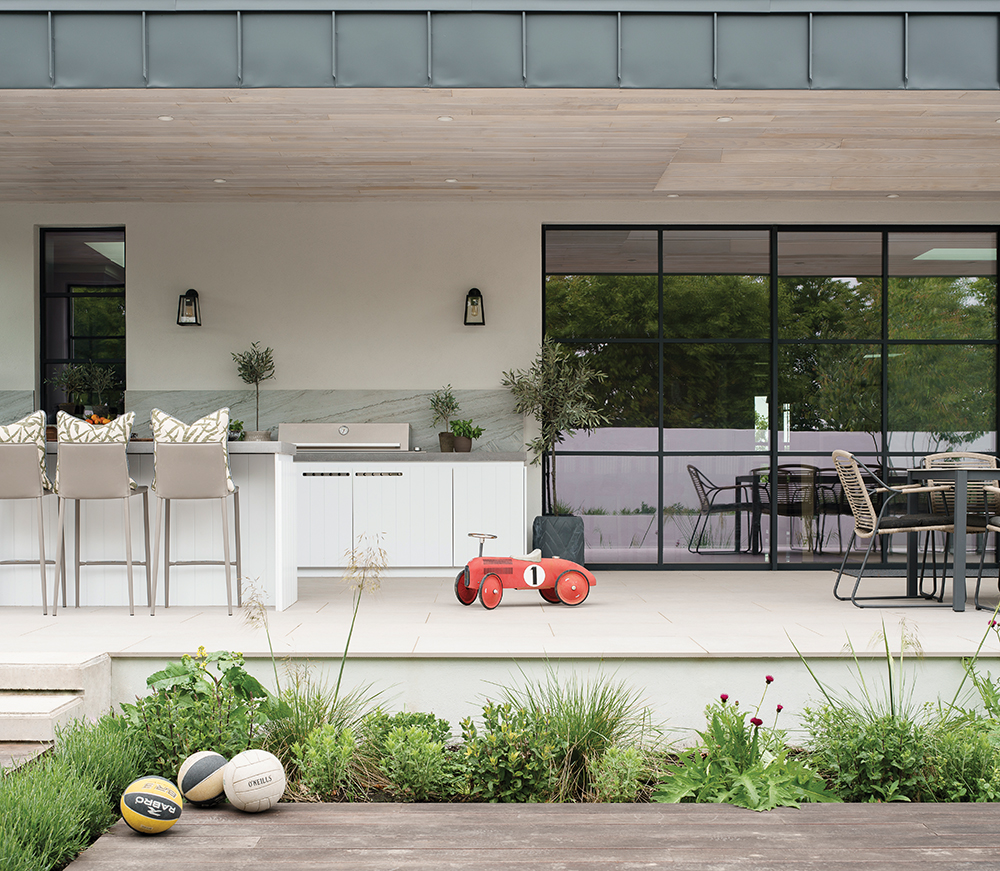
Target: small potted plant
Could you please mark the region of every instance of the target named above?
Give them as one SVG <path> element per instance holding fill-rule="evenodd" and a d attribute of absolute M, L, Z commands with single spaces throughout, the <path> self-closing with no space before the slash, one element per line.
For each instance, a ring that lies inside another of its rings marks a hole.
<path fill-rule="evenodd" d="M 84 409 L 83 401 L 88 389 L 85 367 L 81 364 L 69 363 L 62 369 L 46 382 L 65 394 L 65 401 L 58 404 L 59 409 L 67 413 L 77 416 L 82 416 Z"/>
<path fill-rule="evenodd" d="M 455 450 L 454 435 L 450 430 L 451 416 L 459 411 L 459 405 L 452 391 L 451 385 L 449 383 L 446 387 L 433 393 L 430 400 L 430 404 L 433 414 L 432 424 L 442 423 L 445 431 L 439 432 L 439 444 L 441 452 L 451 452 Z"/>
<path fill-rule="evenodd" d="M 242 420 L 236 419 L 230 419 L 228 430 L 228 441 L 243 441 L 245 437 L 244 424 Z"/>
<path fill-rule="evenodd" d="M 473 426 L 471 420 L 455 420 L 450 423 L 450 427 L 454 438 L 454 450 L 457 452 L 467 452 L 471 451 L 472 441 L 481 437 L 483 431 L 483 427 Z"/>
<path fill-rule="evenodd" d="M 249 349 L 240 353 L 232 353 L 233 360 L 237 365 L 238 374 L 243 381 L 255 387 L 255 431 L 245 431 L 246 440 L 255 441 L 270 441 L 270 431 L 260 431 L 259 422 L 259 399 L 261 382 L 274 378 L 275 372 L 272 348 L 259 349 L 259 342 L 253 342 Z"/>
<path fill-rule="evenodd" d="M 84 367 L 85 382 L 93 404 L 92 408 L 93 414 L 103 418 L 110 418 L 111 414 L 109 406 L 105 400 L 105 395 L 110 393 L 118 386 L 113 366 L 103 366 L 92 362 Z"/>

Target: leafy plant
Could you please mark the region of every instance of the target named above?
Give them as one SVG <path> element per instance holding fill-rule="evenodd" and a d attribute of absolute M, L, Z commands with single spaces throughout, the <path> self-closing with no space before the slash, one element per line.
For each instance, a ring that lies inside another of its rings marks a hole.
<path fill-rule="evenodd" d="M 265 688 L 245 670 L 242 654 L 222 651 L 208 653 L 201 646 L 195 656 L 185 655 L 180 663 L 169 663 L 166 668 L 147 677 L 147 684 L 154 692 L 121 707 L 132 737 L 145 747 L 147 766 L 162 776 L 172 778 L 185 758 L 197 750 L 214 750 L 229 758 L 253 746 L 267 717 L 266 703 L 271 697 Z"/>
<path fill-rule="evenodd" d="M 433 414 L 432 424 L 436 424 L 440 421 L 447 431 L 450 427 L 450 418 L 461 409 L 452 391 L 451 385 L 449 384 L 440 390 L 433 393 L 430 400 L 430 404 Z"/>
<path fill-rule="evenodd" d="M 823 779 L 800 759 L 790 756 L 783 744 L 783 736 L 775 729 L 765 729 L 759 713 L 772 678 L 767 676 L 761 700 L 752 716 L 740 710 L 738 702 L 730 703 L 726 693 L 706 708 L 707 729 L 698 733 L 699 745 L 680 753 L 676 761 L 667 764 L 665 776 L 652 796 L 655 801 L 670 803 L 687 802 L 728 803 L 759 811 L 781 806 L 797 807 L 803 802 L 832 802 L 840 800 L 828 789 Z M 781 712 L 783 706 L 777 705 L 776 716 Z"/>
<path fill-rule="evenodd" d="M 552 748 L 551 755 L 557 800 L 581 801 L 590 789 L 590 766 L 611 747 L 632 744 L 640 747 L 653 736 L 648 709 L 642 705 L 638 692 L 610 676 L 602 675 L 587 683 L 574 675 L 567 677 L 551 668 L 543 679 L 526 683 L 522 689 L 504 689 L 504 698 L 512 707 L 525 710 L 540 728 L 544 728 L 546 737 Z"/>
<path fill-rule="evenodd" d="M 544 495 L 544 506 L 555 506 L 557 502 L 555 446 L 579 429 L 588 431 L 607 422 L 607 416 L 599 411 L 592 390 L 592 386 L 607 379 L 605 374 L 594 368 L 586 358 L 546 336 L 532 365 L 526 370 L 513 370 L 502 373 L 502 385 L 510 390 L 515 399 L 515 413 L 533 416 L 540 425 L 540 435 L 527 444 L 535 465 L 548 456 L 548 473 Z"/>
<path fill-rule="evenodd" d="M 597 758 L 587 760 L 591 795 L 595 802 L 635 802 L 643 791 L 648 770 L 646 755 L 637 746 L 611 746 Z"/>
<path fill-rule="evenodd" d="M 230 419 L 228 430 L 228 438 L 232 441 L 243 441 L 245 438 L 244 424 L 242 420 L 236 419 Z"/>
<path fill-rule="evenodd" d="M 496 704 L 488 702 L 483 706 L 481 731 L 469 717 L 462 721 L 462 733 L 466 751 L 466 762 L 471 794 L 478 799 L 489 802 L 542 802 L 551 799 L 554 784 L 550 763 L 553 749 L 548 739 L 548 730 L 525 709 L 506 703 Z"/>
<path fill-rule="evenodd" d="M 255 386 L 256 408 L 255 429 L 259 431 L 259 404 L 260 384 L 275 377 L 275 367 L 273 359 L 273 349 L 269 347 L 261 350 L 258 342 L 253 342 L 248 350 L 238 353 L 232 353 L 232 357 L 237 366 L 238 375 L 246 383 Z"/>
<path fill-rule="evenodd" d="M 113 366 L 104 366 L 91 362 L 84 366 L 84 382 L 87 390 L 96 397 L 96 405 L 104 405 L 104 394 L 112 391 L 119 385 Z"/>
<path fill-rule="evenodd" d="M 416 725 L 394 727 L 386 737 L 382 767 L 393 788 L 396 798 L 412 801 L 427 801 L 434 798 L 447 796 L 457 773 L 448 763 L 450 755 L 445 752 L 444 742 L 435 739 L 430 730 Z"/>
<path fill-rule="evenodd" d="M 457 437 L 463 437 L 475 440 L 481 437 L 484 431 L 482 427 L 473 426 L 471 419 L 469 420 L 456 420 L 451 422 L 450 426 L 452 434 Z"/>
<path fill-rule="evenodd" d="M 428 732 L 432 740 L 445 744 L 451 740 L 452 736 L 450 723 L 444 719 L 438 718 L 432 713 L 402 711 L 391 715 L 380 709 L 376 709 L 365 717 L 362 728 L 366 743 L 378 754 L 383 753 L 389 733 L 396 729 L 405 729 L 418 726 Z"/>
<path fill-rule="evenodd" d="M 352 768 L 356 747 L 356 743 L 353 731 L 347 727 L 328 724 L 315 729 L 302 743 L 295 743 L 291 748 L 291 754 L 300 776 L 301 787 L 321 801 L 330 801 L 340 798 L 352 798 L 358 791 L 352 777 Z"/>
<path fill-rule="evenodd" d="M 124 718 L 107 714 L 92 725 L 78 719 L 57 730 L 53 758 L 64 761 L 86 781 L 92 783 L 105 797 L 116 818 L 119 798 L 129 784 L 143 774 L 143 754 L 141 746 L 128 735 L 127 724 Z"/>

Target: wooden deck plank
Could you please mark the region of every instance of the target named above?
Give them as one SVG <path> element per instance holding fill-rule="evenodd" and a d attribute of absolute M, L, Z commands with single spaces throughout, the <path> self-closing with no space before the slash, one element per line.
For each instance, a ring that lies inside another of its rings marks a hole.
<path fill-rule="evenodd" d="M 333 871 L 387 871 L 391 869 L 492 869 L 510 871 L 571 869 L 612 871 L 639 868 L 703 871 L 813 871 L 859 871 L 996 868 L 1000 863 L 1000 834 L 994 805 L 823 805 L 761 813 L 714 805 L 577 805 L 375 804 L 285 804 L 260 815 L 244 815 L 230 808 L 188 809 L 168 833 L 153 837 L 138 835 L 120 823 L 69 866 L 72 871 L 126 871 L 174 861 L 182 855 L 186 864 L 214 865 L 235 871 L 263 869 L 329 869 Z"/>

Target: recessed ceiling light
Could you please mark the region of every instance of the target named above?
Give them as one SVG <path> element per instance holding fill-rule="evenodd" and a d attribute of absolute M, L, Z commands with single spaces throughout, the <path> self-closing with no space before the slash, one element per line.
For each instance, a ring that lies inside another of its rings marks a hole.
<path fill-rule="evenodd" d="M 886 198 L 899 198 L 899 196 L 900 195 L 892 193 L 894 194 L 888 194 Z"/>
<path fill-rule="evenodd" d="M 717 118 L 718 123 L 719 122 L 730 122 L 734 119 L 730 116 L 721 116 Z"/>
<path fill-rule="evenodd" d="M 455 178 L 446 178 L 445 181 L 447 183 L 457 183 L 458 180 Z"/>
<path fill-rule="evenodd" d="M 437 117 L 437 121 L 449 122 L 454 120 L 453 116 L 447 115 L 441 115 Z"/>
<path fill-rule="evenodd" d="M 669 198 L 678 198 L 680 195 L 676 193 L 670 193 L 666 195 Z"/>
<path fill-rule="evenodd" d="M 170 115 L 159 115 L 157 120 L 165 122 L 173 121 L 174 117 Z"/>
<path fill-rule="evenodd" d="M 223 178 L 216 178 L 212 181 L 217 184 L 223 184 L 227 183 L 227 179 Z"/>

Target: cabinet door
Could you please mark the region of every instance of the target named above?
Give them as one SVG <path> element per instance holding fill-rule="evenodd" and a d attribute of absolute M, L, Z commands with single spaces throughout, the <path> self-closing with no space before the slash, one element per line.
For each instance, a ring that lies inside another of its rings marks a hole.
<path fill-rule="evenodd" d="M 507 556 L 524 554 L 526 549 L 525 508 L 525 470 L 522 463 L 469 463 L 454 466 L 454 518 L 455 566 L 463 565 L 478 554 L 479 540 L 469 537 L 469 532 L 481 532 L 497 535 L 497 540 L 486 540 L 484 547 L 484 556 Z"/>
<path fill-rule="evenodd" d="M 354 467 L 354 528 L 356 536 L 382 534 L 382 548 L 386 551 L 389 567 L 444 567 L 452 565 L 452 477 L 450 467 L 439 464 L 399 464 L 379 463 Z"/>
<path fill-rule="evenodd" d="M 298 513 L 297 559 L 299 568 L 345 566 L 345 552 L 351 548 L 353 539 L 352 482 L 350 467 L 308 463 L 296 470 L 297 483 Z"/>

